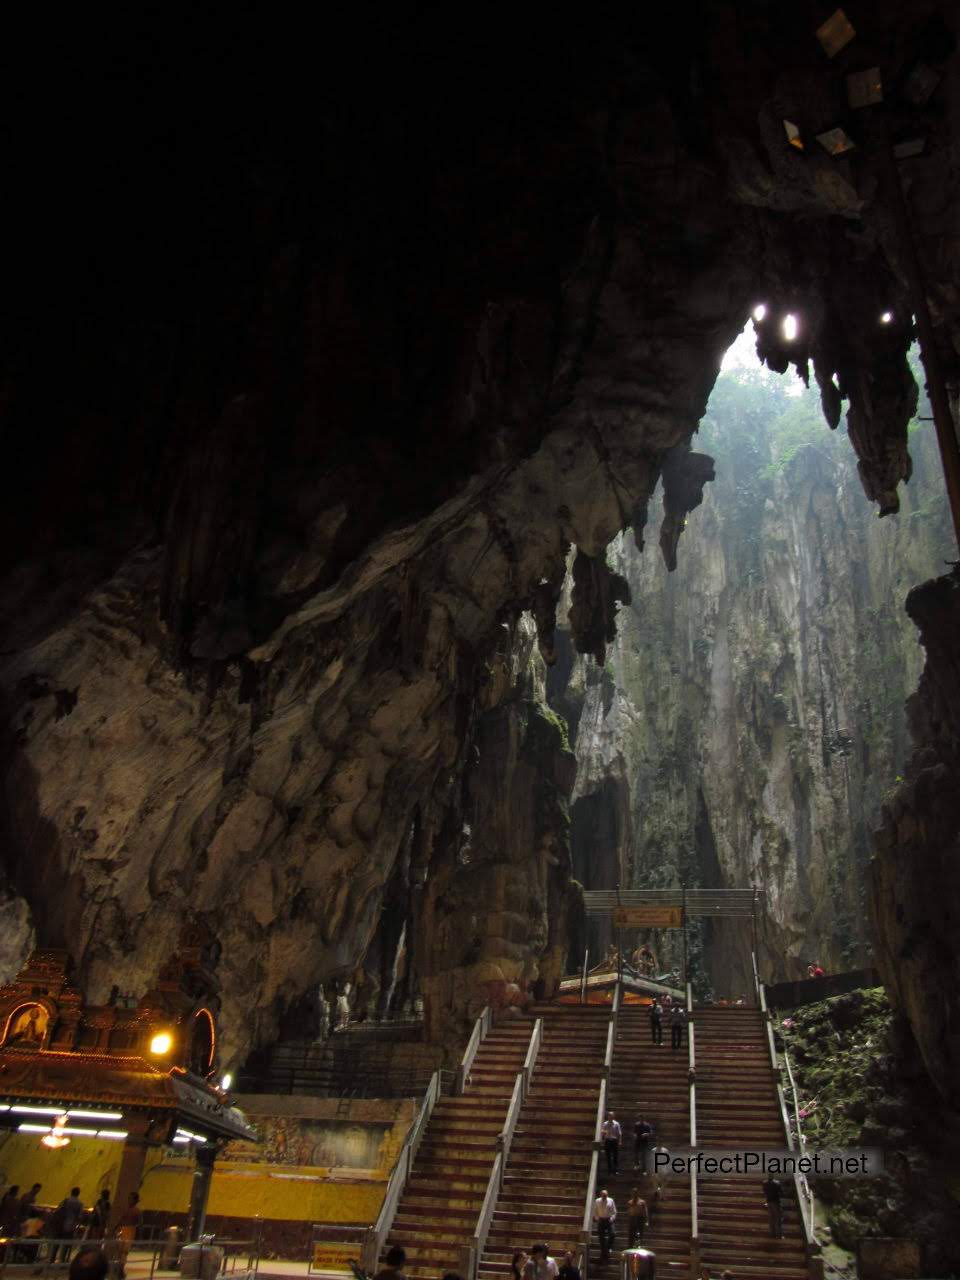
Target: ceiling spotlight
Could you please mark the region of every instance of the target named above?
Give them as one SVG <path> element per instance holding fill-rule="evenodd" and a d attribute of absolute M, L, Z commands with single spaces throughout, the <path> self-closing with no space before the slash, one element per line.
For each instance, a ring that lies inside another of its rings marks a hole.
<path fill-rule="evenodd" d="M 172 1047 L 173 1042 L 172 1037 L 168 1032 L 162 1032 L 153 1036 L 150 1042 L 150 1052 L 155 1055 L 161 1056 L 167 1054 Z"/>
<path fill-rule="evenodd" d="M 890 324 L 893 320 L 894 317 L 892 311 L 884 311 L 880 317 L 880 322 L 883 324 Z"/>
<path fill-rule="evenodd" d="M 799 329 L 799 325 L 797 317 L 793 313 L 789 313 L 783 318 L 782 331 L 784 339 L 789 342 L 793 341 L 796 337 Z"/>
<path fill-rule="evenodd" d="M 763 321 L 767 313 L 767 308 L 766 304 L 760 303 L 753 309 L 752 314 L 753 320 L 759 323 Z"/>

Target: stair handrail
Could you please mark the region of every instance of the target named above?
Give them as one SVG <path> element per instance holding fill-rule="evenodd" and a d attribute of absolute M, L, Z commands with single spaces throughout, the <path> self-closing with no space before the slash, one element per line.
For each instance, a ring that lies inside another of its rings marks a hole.
<path fill-rule="evenodd" d="M 582 972 L 581 977 L 580 1000 L 581 1005 L 585 1003 L 585 999 L 587 984 L 589 949 L 585 948 Z"/>
<path fill-rule="evenodd" d="M 698 1144 L 696 1104 L 696 1050 L 694 1021 L 690 1018 L 688 1009 L 688 1073 L 689 1095 L 689 1143 L 691 1148 L 696 1148 Z M 690 1182 L 690 1241 L 691 1275 L 698 1277 L 700 1261 L 698 1225 L 698 1190 L 696 1174 L 692 1171 Z M 690 986 L 688 982 L 688 1007 L 690 1000 Z"/>
<path fill-rule="evenodd" d="M 538 1017 L 535 1022 L 525 1058 L 521 1074 L 523 1078 L 523 1099 L 525 1100 L 529 1087 L 532 1074 L 542 1045 L 543 1035 L 543 1017 Z"/>
<path fill-rule="evenodd" d="M 815 1207 L 814 1196 L 805 1173 L 796 1173 L 795 1180 L 798 1202 L 800 1206 L 806 1245 L 818 1245 L 815 1229 Z M 806 1154 L 806 1136 L 803 1132 L 798 1094 L 788 1051 L 785 1045 L 781 1057 L 786 1070 L 792 1098 L 796 1130 L 796 1137 L 801 1153 Z M 794 1149 L 793 1133 L 784 1104 L 784 1119 L 789 1149 Z M 784 1091 L 781 1084 L 780 1089 L 781 1100 L 785 1104 Z"/>
<path fill-rule="evenodd" d="M 434 1072 L 413 1122 L 402 1144 L 386 1187 L 383 1200 L 376 1222 L 363 1231 L 362 1260 L 364 1268 L 369 1272 L 375 1272 L 378 1268 L 378 1261 L 385 1241 L 392 1226 L 400 1198 L 408 1180 L 426 1128 L 433 1110 L 441 1094 L 441 1073 L 439 1069 Z"/>
<path fill-rule="evenodd" d="M 492 1012 L 490 1007 L 486 1006 L 476 1020 L 462 1058 L 458 1068 L 454 1092 L 459 1097 L 465 1090 L 472 1065 L 481 1044 L 491 1028 L 492 1022 Z"/>
<path fill-rule="evenodd" d="M 468 1269 L 464 1272 L 464 1280 L 476 1280 L 476 1276 L 498 1198 L 502 1190 L 510 1150 L 532 1073 L 541 1047 L 543 1035 L 543 1017 L 537 1018 L 532 1029 L 523 1067 L 517 1074 L 503 1127 L 496 1140 L 496 1153 L 472 1239 L 469 1244 L 470 1256 L 465 1255 Z"/>
<path fill-rule="evenodd" d="M 464 1280 L 476 1280 L 480 1260 L 489 1233 L 493 1215 L 503 1182 L 503 1171 L 506 1161 L 503 1151 L 498 1150 L 495 1157 L 472 1239 L 469 1243 L 470 1252 L 469 1266 L 464 1275 Z M 515 1088 L 520 1085 L 521 1076 L 518 1074 Z"/>
<path fill-rule="evenodd" d="M 580 1240 L 583 1253 L 583 1263 L 581 1272 L 583 1280 L 587 1280 L 589 1265 L 589 1253 L 592 1230 L 593 1207 L 596 1196 L 596 1188 L 599 1169 L 599 1149 L 595 1146 L 592 1154 L 582 1223 Z"/>
<path fill-rule="evenodd" d="M 782 1069 L 775 1045 L 771 1015 L 767 1005 L 764 987 L 760 981 L 754 952 L 752 956 L 755 983 L 760 1010 L 766 1029 L 771 1068 L 777 1080 L 777 1095 L 786 1144 L 789 1150 L 795 1150 L 794 1139 L 788 1116 L 782 1080 Z M 815 1207 L 813 1194 L 805 1175 L 801 1173 L 794 1173 L 793 1179 L 800 1215 L 803 1237 L 809 1264 L 820 1248 L 815 1231 Z M 794 1104 L 799 1126 L 799 1110 L 794 1083 Z M 788 1073 L 792 1083 L 792 1072 Z"/>

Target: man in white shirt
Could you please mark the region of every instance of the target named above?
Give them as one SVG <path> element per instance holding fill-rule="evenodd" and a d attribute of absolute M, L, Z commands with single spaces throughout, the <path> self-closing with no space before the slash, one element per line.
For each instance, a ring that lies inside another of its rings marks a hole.
<path fill-rule="evenodd" d="M 607 1116 L 601 1128 L 601 1136 L 603 1140 L 607 1164 L 607 1171 L 616 1174 L 619 1169 L 619 1148 L 622 1135 L 621 1127 L 612 1111 L 608 1111 Z"/>
<path fill-rule="evenodd" d="M 601 1253 L 601 1263 L 608 1262 L 610 1255 L 613 1236 L 613 1224 L 616 1218 L 617 1212 L 616 1206 L 613 1200 L 604 1188 L 594 1202 L 593 1213 L 593 1218 L 597 1225 L 597 1230 Z"/>

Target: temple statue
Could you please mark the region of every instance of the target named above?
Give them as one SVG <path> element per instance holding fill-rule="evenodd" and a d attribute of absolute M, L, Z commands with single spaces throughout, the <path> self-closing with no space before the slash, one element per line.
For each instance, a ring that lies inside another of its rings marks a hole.
<path fill-rule="evenodd" d="M 49 1022 L 49 1014 L 41 1005 L 35 1004 L 22 1010 L 13 1020 L 7 1040 L 8 1044 L 18 1043 L 23 1044 L 31 1043 L 39 1046 L 43 1043 Z"/>

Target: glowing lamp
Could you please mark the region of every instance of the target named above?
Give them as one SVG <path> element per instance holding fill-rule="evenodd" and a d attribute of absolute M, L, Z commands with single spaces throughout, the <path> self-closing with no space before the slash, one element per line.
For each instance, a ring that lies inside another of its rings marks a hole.
<path fill-rule="evenodd" d="M 150 1052 L 155 1055 L 160 1056 L 166 1055 L 172 1047 L 173 1041 L 172 1036 L 167 1032 L 162 1032 L 153 1036 L 150 1043 Z"/>
<path fill-rule="evenodd" d="M 767 313 L 767 309 L 766 304 L 760 303 L 753 309 L 752 314 L 753 320 L 759 323 L 763 321 Z"/>
<path fill-rule="evenodd" d="M 784 339 L 789 342 L 793 341 L 796 337 L 799 330 L 799 323 L 796 316 L 791 313 L 784 317 L 782 325 L 782 331 Z"/>
<path fill-rule="evenodd" d="M 41 1137 L 41 1144 L 52 1149 L 62 1148 L 70 1143 L 71 1139 L 63 1134 L 63 1130 L 69 1118 L 65 1113 L 57 1116 L 50 1131 Z"/>
<path fill-rule="evenodd" d="M 221 1087 L 224 1091 L 228 1091 L 232 1084 L 232 1076 L 230 1073 L 226 1073 L 221 1080 Z"/>
<path fill-rule="evenodd" d="M 892 323 L 894 317 L 892 311 L 884 311 L 880 317 L 880 322 L 883 324 L 888 324 Z"/>

